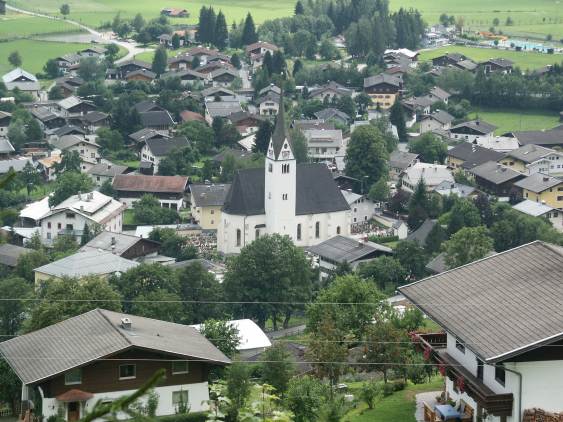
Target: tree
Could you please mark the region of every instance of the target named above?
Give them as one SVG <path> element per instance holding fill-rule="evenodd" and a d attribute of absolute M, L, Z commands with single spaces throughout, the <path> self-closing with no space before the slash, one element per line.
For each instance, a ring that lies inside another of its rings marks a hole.
<path fill-rule="evenodd" d="M 483 226 L 477 227 L 464 227 L 454 234 L 444 245 L 445 257 L 445 261 L 449 268 L 455 268 L 485 257 L 489 253 L 493 250 L 493 241 L 488 235 L 488 230 Z"/>
<path fill-rule="evenodd" d="M 99 60 L 94 57 L 89 57 L 80 59 L 80 66 L 78 70 L 78 75 L 85 81 L 92 82 L 90 81 L 103 80 L 105 77 L 106 71 L 106 67 L 104 62 Z"/>
<path fill-rule="evenodd" d="M 400 101 L 395 101 L 393 105 L 390 110 L 390 118 L 389 116 L 390 121 L 397 129 L 398 136 L 400 142 L 408 142 L 408 134 L 407 134 L 405 118 L 403 107 Z"/>
<path fill-rule="evenodd" d="M 294 413 L 295 422 L 306 422 L 315 421 L 320 410 L 329 398 L 329 391 L 328 386 L 318 379 L 307 375 L 299 377 L 294 377 L 290 379 L 287 392 L 285 398 L 288 408 Z"/>
<path fill-rule="evenodd" d="M 212 151 L 214 134 L 213 129 L 209 127 L 206 123 L 199 121 L 189 121 L 178 126 L 177 130 L 178 134 L 183 135 L 193 143 L 200 154 L 208 154 Z"/>
<path fill-rule="evenodd" d="M 61 5 L 60 9 L 60 13 L 65 17 L 70 14 L 70 7 L 69 5 L 65 3 L 66 4 Z"/>
<path fill-rule="evenodd" d="M 376 399 L 379 395 L 381 393 L 379 385 L 374 381 L 365 382 L 360 392 L 360 396 L 362 400 L 366 403 L 369 409 L 373 409 L 375 404 Z"/>
<path fill-rule="evenodd" d="M 53 207 L 59 204 L 71 196 L 79 193 L 80 192 L 90 192 L 93 188 L 93 184 L 91 179 L 85 174 L 72 171 L 65 171 L 64 173 L 60 174 L 55 182 L 55 187 L 53 192 L 49 199 L 49 206 Z"/>
<path fill-rule="evenodd" d="M 387 165 L 388 155 L 382 134 L 377 128 L 371 125 L 366 125 L 358 128 L 353 132 L 346 153 L 346 174 L 357 179 L 370 186 L 378 180 L 387 172 Z"/>
<path fill-rule="evenodd" d="M 300 59 L 296 59 L 293 65 L 293 67 L 292 76 L 295 77 L 297 73 L 299 73 L 303 68 L 303 63 Z"/>
<path fill-rule="evenodd" d="M 266 350 L 262 357 L 263 362 L 261 366 L 262 378 L 262 382 L 263 382 L 274 387 L 277 393 L 283 397 L 287 390 L 289 382 L 294 372 L 294 368 L 293 364 L 290 360 L 291 356 L 284 346 L 280 344 L 276 344 Z"/>
<path fill-rule="evenodd" d="M 200 327 L 200 333 L 204 336 L 216 347 L 227 356 L 230 358 L 235 358 L 240 341 L 239 331 L 235 326 L 224 320 L 219 320 L 211 319 L 205 321 Z"/>
<path fill-rule="evenodd" d="M 55 170 L 57 175 L 61 174 L 65 172 L 74 172 L 78 173 L 81 169 L 81 165 L 82 161 L 78 151 L 67 150 L 62 153 L 60 162 L 55 164 Z"/>
<path fill-rule="evenodd" d="M 274 126 L 270 120 L 264 120 L 260 125 L 255 137 L 255 143 L 253 147 L 253 152 L 265 154 L 267 152 L 272 135 Z"/>
<path fill-rule="evenodd" d="M 494 18 L 492 23 L 495 27 L 499 26 L 500 23 L 499 18 Z"/>
<path fill-rule="evenodd" d="M 43 68 L 43 70 L 48 77 L 52 79 L 55 79 L 62 75 L 59 67 L 55 59 L 49 59 L 46 63 Z"/>
<path fill-rule="evenodd" d="M 180 48 L 181 40 L 180 35 L 176 33 L 174 33 L 171 40 L 172 46 L 173 49 L 176 50 L 179 48 Z"/>
<path fill-rule="evenodd" d="M 336 59 L 340 57 L 340 53 L 339 51 L 331 40 L 327 38 L 325 38 L 321 43 L 321 44 L 319 48 L 319 53 L 324 60 L 332 60 Z"/>
<path fill-rule="evenodd" d="M 387 202 L 390 197 L 390 189 L 387 181 L 387 177 L 381 177 L 377 182 L 372 185 L 368 193 L 368 198 L 375 202 Z"/>
<path fill-rule="evenodd" d="M 295 5 L 295 10 L 294 8 L 295 15 L 303 15 L 305 12 L 304 7 L 301 1 L 298 0 Z"/>
<path fill-rule="evenodd" d="M 151 68 L 153 72 L 159 75 L 163 74 L 166 70 L 167 64 L 167 53 L 165 47 L 160 47 L 156 49 L 153 59 Z"/>
<path fill-rule="evenodd" d="M 95 133 L 98 135 L 97 142 L 100 145 L 104 152 L 109 151 L 121 151 L 124 147 L 124 141 L 122 136 L 119 131 L 106 128 L 101 128 Z"/>
<path fill-rule="evenodd" d="M 221 10 L 217 15 L 215 24 L 214 37 L 215 37 L 214 42 L 215 46 L 221 50 L 225 48 L 228 44 L 228 33 L 226 21 L 225 16 Z"/>
<path fill-rule="evenodd" d="M 45 280 L 37 291 L 38 300 L 29 317 L 24 325 L 27 332 L 34 331 L 54 324 L 89 311 L 99 308 L 121 312 L 121 296 L 104 280 L 94 277 L 86 277 L 79 280 L 71 278 Z"/>
<path fill-rule="evenodd" d="M 478 210 L 481 218 L 482 223 L 487 227 L 491 227 L 494 221 L 493 213 L 490 201 L 487 195 L 481 192 L 477 196 L 474 201 L 474 204 Z"/>
<path fill-rule="evenodd" d="M 175 210 L 161 207 L 157 198 L 152 195 L 146 194 L 141 197 L 141 199 L 133 204 L 133 214 L 135 223 L 141 225 L 148 225 L 171 224 L 178 221 L 178 214 Z"/>
<path fill-rule="evenodd" d="M 19 378 L 8 363 L 4 357 L 0 361 L 0 401 L 9 404 L 13 415 L 17 415 L 21 408 L 17 408 L 21 400 L 22 383 Z"/>
<path fill-rule="evenodd" d="M 34 269 L 49 263 L 49 258 L 43 249 L 38 250 L 33 250 L 28 253 L 22 255 L 18 258 L 14 272 L 17 276 L 27 280 L 30 284 L 34 283 L 35 279 L 34 273 Z"/>
<path fill-rule="evenodd" d="M 471 199 L 459 199 L 454 205 L 449 213 L 448 232 L 451 235 L 455 233 L 459 230 L 465 227 L 475 227 L 481 225 L 481 220 L 479 211 Z"/>
<path fill-rule="evenodd" d="M 431 230 L 426 239 L 425 247 L 425 251 L 430 255 L 440 251 L 443 243 L 447 238 L 447 235 L 441 224 L 437 223 Z"/>
<path fill-rule="evenodd" d="M 272 60 L 272 73 L 279 75 L 285 74 L 287 67 L 285 59 L 283 54 L 281 50 L 277 50 L 273 53 Z"/>
<path fill-rule="evenodd" d="M 183 309 L 180 296 L 165 289 L 156 289 L 146 293 L 142 293 L 136 297 L 131 309 L 132 314 L 155 319 L 173 322 L 179 322 L 183 320 Z"/>
<path fill-rule="evenodd" d="M 99 192 L 105 195 L 114 198 L 118 197 L 117 196 L 117 192 L 113 187 L 113 185 L 111 179 L 108 179 L 104 181 L 100 187 Z"/>
<path fill-rule="evenodd" d="M 293 153 L 297 163 L 304 163 L 308 162 L 308 156 L 307 141 L 302 131 L 298 129 L 291 129 L 289 135 L 292 142 L 292 147 Z"/>
<path fill-rule="evenodd" d="M 243 362 L 238 362 L 234 361 L 227 369 L 225 377 L 226 389 L 227 395 L 231 402 L 229 408 L 229 419 L 234 421 L 238 419 L 238 412 L 244 408 L 246 403 L 250 396 L 252 384 L 250 378 L 250 371 L 248 366 Z"/>
<path fill-rule="evenodd" d="M 178 261 L 183 261 L 197 258 L 197 249 L 194 245 L 190 243 L 188 238 L 180 235 L 173 228 L 154 228 L 149 236 L 150 239 L 161 243 L 161 247 L 160 251 L 163 255 L 173 257 Z"/>
<path fill-rule="evenodd" d="M 39 172 L 31 163 L 32 162 L 27 162 L 22 171 L 18 174 L 17 178 L 26 188 L 28 196 L 30 195 L 34 188 L 42 183 L 42 178 Z"/>
<path fill-rule="evenodd" d="M 258 41 L 258 36 L 256 32 L 256 28 L 251 14 L 248 13 L 245 20 L 242 35 L 242 44 L 246 46 L 247 45 L 254 43 Z"/>
<path fill-rule="evenodd" d="M 408 209 L 408 213 L 409 213 L 407 222 L 410 229 L 415 230 L 419 228 L 428 217 L 429 202 L 429 198 L 426 185 L 423 178 L 421 177 L 415 188 L 413 193 L 410 198 Z"/>
<path fill-rule="evenodd" d="M 376 320 L 375 323 L 370 325 L 367 331 L 366 340 L 366 345 L 365 358 L 366 362 L 375 362 L 376 364 L 370 367 L 376 370 L 380 370 L 383 373 L 384 381 L 386 384 L 388 380 L 388 373 L 391 368 L 390 363 L 397 363 L 397 367 L 400 367 L 400 363 L 403 357 L 404 348 L 401 344 L 409 340 L 405 332 L 395 327 L 392 321 L 386 320 Z"/>
<path fill-rule="evenodd" d="M 22 64 L 22 59 L 20 54 L 18 51 L 14 51 L 10 53 L 8 57 L 8 61 L 12 66 L 16 68 L 21 66 Z"/>
<path fill-rule="evenodd" d="M 79 248 L 79 244 L 77 242 L 75 237 L 71 235 L 65 234 L 58 235 L 53 243 L 53 247 L 51 251 L 51 256 L 53 260 L 57 260 L 77 252 Z"/>
<path fill-rule="evenodd" d="M 383 290 L 392 290 L 401 285 L 407 280 L 408 272 L 397 259 L 387 256 L 381 256 L 361 265 L 360 266 L 358 272 L 364 278 L 372 280 L 376 284 L 378 289 Z"/>
<path fill-rule="evenodd" d="M 8 300 L 0 302 L 0 334 L 7 340 L 6 336 L 12 336 L 18 333 L 29 309 L 32 302 L 28 302 L 24 299 L 33 298 L 33 289 L 31 284 L 25 279 L 13 276 L 6 278 L 0 278 L 0 297 L 5 298 L 17 298 L 22 300 Z"/>
<path fill-rule="evenodd" d="M 137 33 L 140 33 L 145 26 L 146 22 L 142 15 L 139 13 L 137 13 L 134 18 L 131 24 Z"/>
<path fill-rule="evenodd" d="M 395 257 L 407 271 L 410 277 L 415 278 L 419 278 L 423 276 L 425 272 L 425 266 L 427 262 L 427 258 L 423 249 L 414 241 L 400 241 L 395 250 Z"/>
<path fill-rule="evenodd" d="M 447 145 L 434 135 L 430 133 L 425 133 L 409 142 L 409 151 L 420 155 L 421 161 L 429 163 L 443 163 L 447 155 Z"/>
<path fill-rule="evenodd" d="M 237 69 L 241 69 L 242 65 L 239 55 L 236 53 L 234 53 L 231 57 L 230 63 Z"/>
<path fill-rule="evenodd" d="M 296 247 L 289 237 L 276 234 L 262 236 L 243 248 L 240 254 L 228 262 L 224 282 L 225 293 L 234 302 L 258 302 L 254 304 L 248 304 L 234 309 L 237 317 L 256 319 L 259 326 L 264 328 L 267 319 L 271 317 L 275 331 L 279 317 L 284 319 L 284 327 L 286 327 L 294 310 L 300 306 L 285 305 L 292 302 L 301 303 L 308 301 L 311 297 L 312 291 L 310 266 L 302 250 Z M 263 302 L 281 302 L 285 304 L 273 305 Z"/>
<path fill-rule="evenodd" d="M 64 99 L 64 95 L 61 87 L 54 85 L 49 91 L 48 95 L 48 99 L 54 101 L 56 101 Z"/>

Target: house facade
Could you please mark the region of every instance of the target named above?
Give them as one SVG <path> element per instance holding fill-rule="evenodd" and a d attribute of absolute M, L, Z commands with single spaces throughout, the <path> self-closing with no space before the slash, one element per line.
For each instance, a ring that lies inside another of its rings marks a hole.
<path fill-rule="evenodd" d="M 400 79 L 388 74 L 379 74 L 381 75 L 372 76 L 364 79 L 364 91 L 371 97 L 374 107 L 378 107 L 382 109 L 387 109 L 391 107 L 399 97 L 402 86 L 402 82 Z"/>
<path fill-rule="evenodd" d="M 119 199 L 123 204 L 130 207 L 141 198 L 144 194 L 150 194 L 156 197 L 162 207 L 179 210 L 184 207 L 184 196 L 187 189 L 188 178 L 181 176 L 155 176 L 136 174 L 122 174 L 114 176 L 113 187 L 116 191 Z"/>
<path fill-rule="evenodd" d="M 216 230 L 221 220 L 221 211 L 226 197 L 231 186 L 230 184 L 192 184 L 190 187 L 190 200 L 192 217 L 199 226 L 205 230 Z"/>

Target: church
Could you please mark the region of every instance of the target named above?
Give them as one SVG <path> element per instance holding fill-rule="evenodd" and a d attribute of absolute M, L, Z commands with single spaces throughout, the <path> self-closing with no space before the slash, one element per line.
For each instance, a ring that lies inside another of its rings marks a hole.
<path fill-rule="evenodd" d="M 286 133 L 283 106 L 278 114 L 275 128 L 269 145 L 264 168 L 240 170 L 236 175 L 225 200 L 217 235 L 217 243 L 218 251 L 223 254 L 237 254 L 246 245 L 265 234 L 277 234 L 290 236 L 296 246 L 303 247 L 313 246 L 338 235 L 348 236 L 350 232 L 351 218 L 350 207 L 335 182 L 330 171 L 325 164 L 319 163 L 296 164 L 291 141 Z"/>

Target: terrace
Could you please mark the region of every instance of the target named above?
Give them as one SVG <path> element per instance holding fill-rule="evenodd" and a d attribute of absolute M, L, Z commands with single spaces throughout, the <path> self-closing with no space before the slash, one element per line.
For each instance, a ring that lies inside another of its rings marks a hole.
<path fill-rule="evenodd" d="M 416 341 L 424 352 L 425 358 L 437 364 L 441 374 L 458 383 L 463 379 L 463 391 L 469 395 L 478 404 L 477 415 L 484 410 L 487 414 L 502 417 L 507 417 L 512 415 L 513 401 L 513 394 L 496 394 L 479 379 L 470 372 L 460 363 L 450 356 L 446 351 L 447 337 L 446 333 L 430 333 L 428 334 L 416 334 Z"/>

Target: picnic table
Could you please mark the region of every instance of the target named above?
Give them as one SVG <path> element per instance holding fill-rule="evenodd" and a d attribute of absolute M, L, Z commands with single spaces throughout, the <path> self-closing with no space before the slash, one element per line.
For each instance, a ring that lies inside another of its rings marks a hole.
<path fill-rule="evenodd" d="M 461 420 L 461 416 L 460 412 L 456 410 L 452 405 L 447 404 L 445 405 L 437 405 L 436 404 L 435 409 L 439 417 L 444 421 L 453 420 L 457 421 Z"/>

